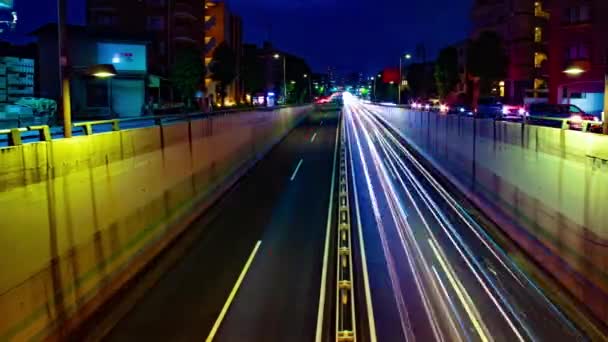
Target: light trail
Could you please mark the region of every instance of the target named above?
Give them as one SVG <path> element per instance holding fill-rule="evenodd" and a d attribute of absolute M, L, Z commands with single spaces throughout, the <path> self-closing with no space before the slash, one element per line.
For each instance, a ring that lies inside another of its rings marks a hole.
<path fill-rule="evenodd" d="M 517 328 L 487 285 L 483 280 L 479 273 L 473 265 L 475 264 L 494 291 L 500 296 L 500 300 L 509 310 L 515 317 L 531 338 L 533 339 L 532 335 L 523 323 L 512 307 L 496 287 L 470 250 L 462 240 L 426 191 L 400 158 L 397 156 L 395 151 L 391 150 L 391 153 L 414 187 L 414 188 L 428 208 L 464 261 L 477 280 L 501 314 L 519 340 L 524 341 L 523 337 Z M 416 208 L 420 217 L 424 220 L 423 216 L 410 193 L 406 190 L 408 196 Z M 433 234 L 427 223 L 425 226 L 429 232 L 429 236 Z M 403 189 L 407 189 L 407 187 L 400 177 L 398 177 L 401 181 Z M 454 235 L 459 242 L 457 244 Z M 446 228 L 447 224 L 451 228 Z M 383 136 L 378 139 L 384 139 Z M 371 114 L 362 114 L 367 115 L 371 116 Z M 474 260 L 472 264 L 470 260 Z"/>
<path fill-rule="evenodd" d="M 362 162 L 364 174 L 374 216 L 379 234 L 384 255 L 389 273 L 389 277 L 393 294 L 399 314 L 401 327 L 406 341 L 415 341 L 415 338 L 403 296 L 400 290 L 398 277 L 395 268 L 395 264 L 392 256 L 389 250 L 385 231 L 377 201 L 371 179 L 362 150 L 361 141 L 352 114 L 346 109 L 347 119 L 352 125 L 359 156 Z"/>

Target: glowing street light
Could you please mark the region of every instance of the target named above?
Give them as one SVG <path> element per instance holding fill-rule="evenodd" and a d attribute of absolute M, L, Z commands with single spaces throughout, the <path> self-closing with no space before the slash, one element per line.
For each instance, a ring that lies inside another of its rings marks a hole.
<path fill-rule="evenodd" d="M 604 82 L 604 109 L 602 113 L 602 128 L 603 134 L 608 134 L 608 69 L 605 73 Z M 573 77 L 578 76 L 586 72 L 581 66 L 573 65 L 566 68 L 563 72 L 568 75 Z"/>
<path fill-rule="evenodd" d="M 409 54 L 405 54 L 405 58 L 409 60 L 410 59 L 412 58 L 411 54 L 407 53 Z"/>
<path fill-rule="evenodd" d="M 273 56 L 274 59 L 278 60 L 282 57 L 283 61 L 283 87 L 284 99 L 284 103 L 286 106 L 287 102 L 287 90 L 286 71 L 286 60 L 285 56 L 282 56 L 278 53 L 275 53 Z"/>
<path fill-rule="evenodd" d="M 563 71 L 564 73 L 569 75 L 576 76 L 583 74 L 585 71 L 585 70 L 577 66 L 573 66 L 569 67 Z"/>

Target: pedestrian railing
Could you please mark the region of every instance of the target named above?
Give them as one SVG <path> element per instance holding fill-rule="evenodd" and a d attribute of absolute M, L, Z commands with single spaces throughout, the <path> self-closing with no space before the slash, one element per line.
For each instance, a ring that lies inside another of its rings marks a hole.
<path fill-rule="evenodd" d="M 272 111 L 294 106 L 278 106 L 274 107 L 259 107 L 228 109 L 206 113 L 200 112 L 181 114 L 146 116 L 127 118 L 121 118 L 102 120 L 79 122 L 73 124 L 73 127 L 81 130 L 82 134 L 87 135 L 95 134 L 95 127 L 111 125 L 111 131 L 120 131 L 121 127 L 130 126 L 129 128 L 141 128 L 161 125 L 169 123 L 194 120 L 231 114 L 255 111 Z M 22 145 L 24 134 L 29 138 L 37 137 L 34 141 L 48 141 L 52 140 L 54 135 L 63 138 L 63 130 L 54 133 L 49 125 L 33 125 L 31 126 L 3 129 L 0 129 L 0 142 L 6 142 L 6 146 L 15 146 Z M 36 132 L 39 134 L 28 134 L 28 132 Z"/>

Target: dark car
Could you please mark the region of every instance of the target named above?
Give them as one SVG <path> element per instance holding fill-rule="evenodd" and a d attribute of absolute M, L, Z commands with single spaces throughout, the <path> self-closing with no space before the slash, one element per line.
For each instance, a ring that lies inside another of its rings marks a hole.
<path fill-rule="evenodd" d="M 598 117 L 586 113 L 577 106 L 569 104 L 553 104 L 540 103 L 536 104 L 531 104 L 528 109 L 527 118 L 528 122 L 531 123 L 546 126 L 562 128 L 563 127 L 568 127 L 571 129 L 581 130 L 583 126 L 583 121 L 599 122 Z"/>
<path fill-rule="evenodd" d="M 502 101 L 498 98 L 492 97 L 488 97 L 484 98 L 479 98 L 476 112 L 476 116 L 484 118 L 501 118 L 503 111 L 503 105 Z"/>
<path fill-rule="evenodd" d="M 316 110 L 324 112 L 327 111 L 338 111 L 342 109 L 343 105 L 343 98 L 341 93 L 336 93 L 330 96 L 316 98 L 314 102 L 314 106 Z"/>
<path fill-rule="evenodd" d="M 474 111 L 471 107 L 471 106 L 464 104 L 454 104 L 448 107 L 448 114 L 463 115 L 468 116 L 472 116 L 474 115 Z"/>

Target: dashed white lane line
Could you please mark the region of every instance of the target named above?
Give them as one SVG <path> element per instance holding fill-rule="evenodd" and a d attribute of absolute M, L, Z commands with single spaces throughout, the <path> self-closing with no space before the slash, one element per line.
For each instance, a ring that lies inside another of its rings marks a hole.
<path fill-rule="evenodd" d="M 290 180 L 293 181 L 296 177 L 299 170 L 303 162 L 303 158 L 302 160 L 301 158 L 297 166 L 292 175 Z"/>

